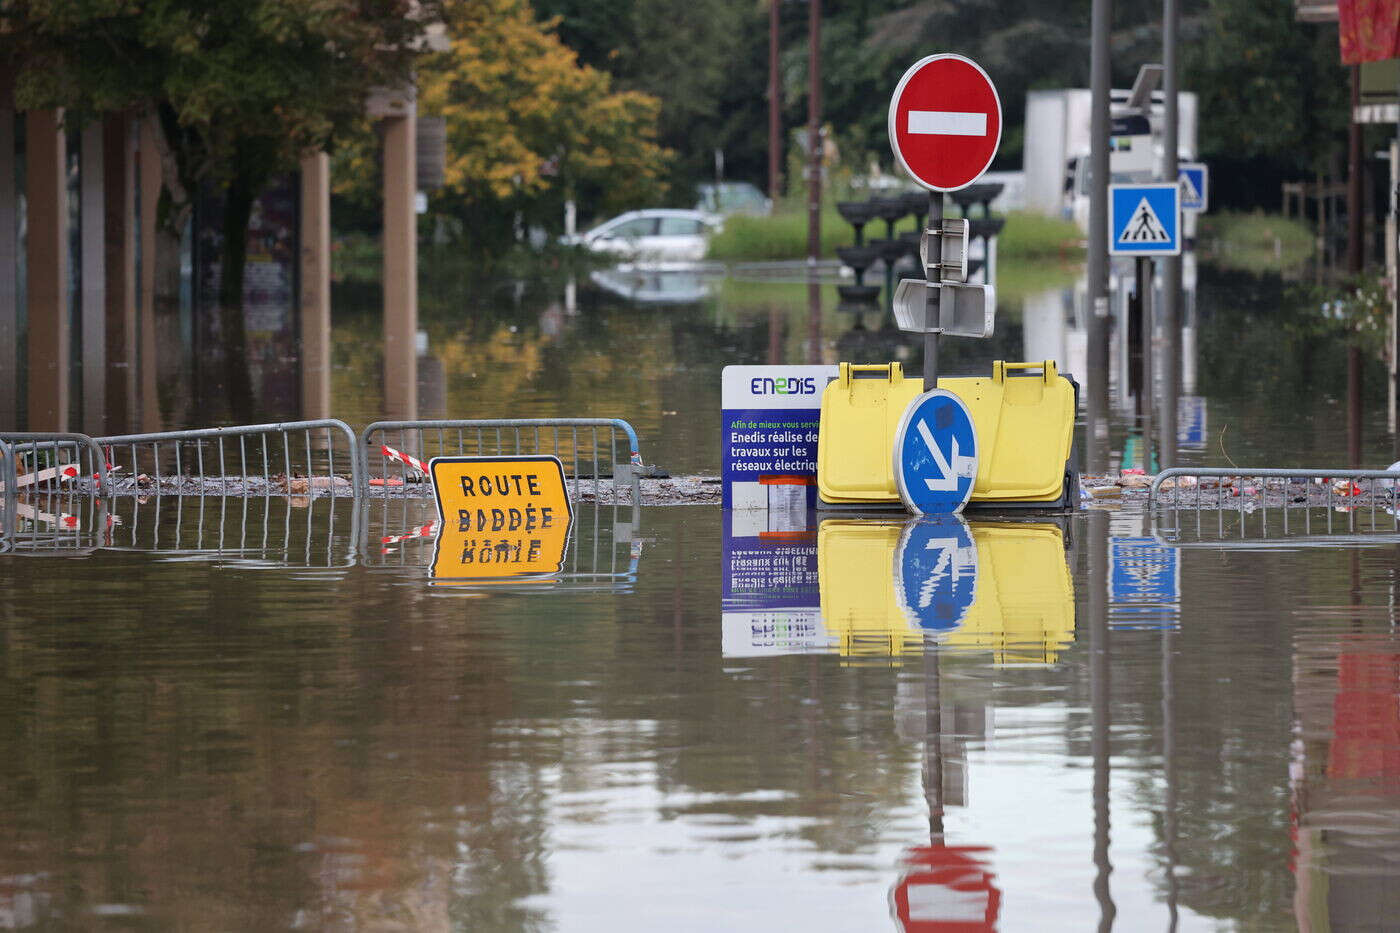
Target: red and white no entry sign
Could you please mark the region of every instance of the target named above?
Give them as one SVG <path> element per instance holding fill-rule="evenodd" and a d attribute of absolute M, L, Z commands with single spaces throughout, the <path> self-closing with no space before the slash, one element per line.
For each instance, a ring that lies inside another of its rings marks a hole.
<path fill-rule="evenodd" d="M 972 60 L 950 52 L 925 57 L 908 69 L 898 83 L 891 100 L 888 117 L 889 138 L 897 161 L 916 182 L 933 191 L 954 191 L 970 185 L 988 168 L 998 149 L 1002 125 L 1002 112 L 998 94 L 986 72 Z"/>

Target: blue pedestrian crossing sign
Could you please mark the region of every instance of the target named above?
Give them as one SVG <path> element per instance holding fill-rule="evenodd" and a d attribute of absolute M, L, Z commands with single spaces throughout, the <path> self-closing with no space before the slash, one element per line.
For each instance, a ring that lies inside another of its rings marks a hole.
<path fill-rule="evenodd" d="M 927 631 L 947 631 L 957 627 L 966 616 L 976 598 L 977 566 L 977 549 L 969 528 L 959 515 L 924 516 L 909 522 L 901 535 L 895 559 L 896 592 L 901 608 L 910 622 Z"/>
<path fill-rule="evenodd" d="M 1208 198 L 1209 170 L 1205 163 L 1180 163 L 1178 169 L 1178 181 L 1180 188 L 1180 205 L 1183 212 L 1203 212 L 1207 210 Z"/>
<path fill-rule="evenodd" d="M 1179 255 L 1181 251 L 1180 232 L 1180 186 L 1172 183 L 1110 185 L 1110 253 L 1114 255 L 1148 256 L 1159 255 Z"/>
<path fill-rule="evenodd" d="M 921 394 L 907 408 L 895 433 L 893 460 L 896 487 L 905 506 L 915 514 L 951 514 L 960 511 L 970 497 L 977 473 L 977 438 L 970 412 L 958 396 L 946 390 L 936 389 Z"/>

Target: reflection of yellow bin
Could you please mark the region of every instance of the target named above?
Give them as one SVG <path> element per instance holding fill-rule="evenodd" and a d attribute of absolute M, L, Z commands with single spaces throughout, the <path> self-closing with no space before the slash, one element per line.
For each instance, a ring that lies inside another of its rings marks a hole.
<path fill-rule="evenodd" d="M 893 563 L 905 522 L 900 520 L 827 519 L 821 523 L 818 535 L 818 569 L 823 627 L 836 641 L 840 655 L 848 657 L 898 657 L 921 649 L 924 633 L 910 621 L 896 599 Z"/>
<path fill-rule="evenodd" d="M 1077 490 L 1065 487 L 1076 411 L 1075 387 L 1048 360 L 1038 363 L 994 362 L 991 377 L 955 377 L 939 379 L 939 386 L 957 394 L 970 410 L 978 438 L 978 471 L 970 502 L 975 505 L 1074 505 Z M 894 437 L 902 414 L 922 390 L 922 379 L 904 379 L 901 364 L 863 366 L 841 363 L 838 378 L 829 383 L 823 394 L 818 449 L 818 485 L 822 500 L 831 505 L 897 504 L 899 500 L 892 468 Z M 1041 369 L 1037 375 L 1008 376 L 1008 370 Z"/>
<path fill-rule="evenodd" d="M 971 525 L 978 552 L 978 573 L 976 598 L 962 624 L 943 641 L 951 647 L 992 651 L 997 665 L 1055 663 L 1060 647 L 1073 639 L 1075 624 L 1072 581 L 1065 557 L 1062 531 L 1057 526 L 1048 524 L 1005 523 Z"/>
<path fill-rule="evenodd" d="M 1060 647 L 1073 639 L 1075 626 L 1073 591 L 1061 530 L 1056 525 L 1037 523 L 969 524 L 978 553 L 974 600 L 960 626 L 937 637 L 948 647 L 993 652 L 996 664 L 1039 664 L 1056 662 Z M 818 562 L 822 623 L 842 656 L 895 658 L 921 650 L 925 634 L 900 605 L 895 584 L 895 568 L 905 521 L 829 519 L 822 522 L 818 534 Z"/>

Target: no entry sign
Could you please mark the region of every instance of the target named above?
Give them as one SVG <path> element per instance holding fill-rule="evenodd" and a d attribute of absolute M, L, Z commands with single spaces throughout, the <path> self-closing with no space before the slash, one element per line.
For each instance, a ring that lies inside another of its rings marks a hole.
<path fill-rule="evenodd" d="M 889 138 L 897 161 L 916 182 L 933 191 L 954 191 L 970 185 L 988 168 L 997 151 L 1002 129 L 1002 110 L 996 89 L 983 69 L 970 59 L 951 52 L 924 57 L 905 72 L 892 95 L 888 117 Z"/>

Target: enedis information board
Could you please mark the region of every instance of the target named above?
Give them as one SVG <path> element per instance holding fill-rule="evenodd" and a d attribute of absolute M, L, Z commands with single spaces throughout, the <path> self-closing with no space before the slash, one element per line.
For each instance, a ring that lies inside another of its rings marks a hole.
<path fill-rule="evenodd" d="M 555 456 L 518 456 L 514 457 L 439 457 L 429 463 L 441 523 L 431 575 L 436 579 L 463 579 L 536 577 L 562 571 L 573 516 L 562 464 Z"/>
<path fill-rule="evenodd" d="M 804 509 L 816 507 L 816 460 L 821 397 L 828 381 L 837 376 L 836 365 L 743 365 L 725 367 L 722 374 L 722 427 L 721 450 L 722 506 L 726 509 Z"/>

